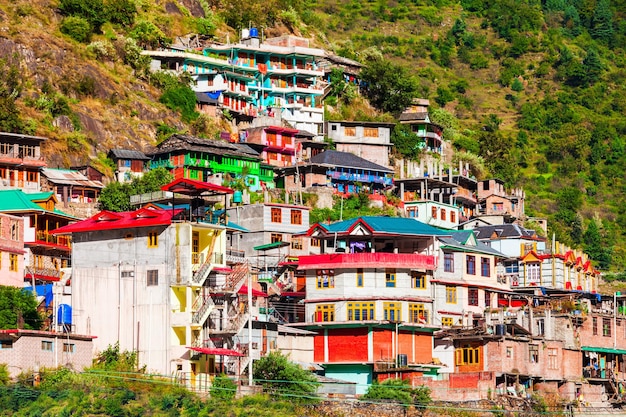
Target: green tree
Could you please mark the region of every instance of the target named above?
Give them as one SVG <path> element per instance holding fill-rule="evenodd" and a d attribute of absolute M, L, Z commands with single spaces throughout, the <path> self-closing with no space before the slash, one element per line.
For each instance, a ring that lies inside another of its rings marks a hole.
<path fill-rule="evenodd" d="M 102 191 L 99 198 L 100 209 L 118 212 L 127 211 L 131 210 L 130 200 L 130 196 L 140 194 L 159 191 L 161 186 L 173 181 L 173 176 L 163 167 L 158 168 L 147 172 L 143 176 L 133 178 L 130 183 L 122 183 L 115 181 L 107 185 Z"/>
<path fill-rule="evenodd" d="M 105 12 L 108 20 L 112 23 L 122 25 L 128 27 L 133 25 L 137 11 L 134 1 L 130 0 L 108 0 L 105 4 Z"/>
<path fill-rule="evenodd" d="M 20 71 L 17 66 L 5 59 L 0 59 L 0 131 L 14 133 L 23 133 L 24 124 L 20 116 L 20 112 L 16 104 L 17 99 L 21 93 L 22 89 L 22 83 L 20 75 Z"/>
<path fill-rule="evenodd" d="M 585 74 L 584 79 L 586 84 L 593 84 L 600 79 L 602 73 L 604 69 L 604 67 L 600 59 L 598 52 L 594 47 L 588 50 L 587 54 L 582 63 L 583 70 Z"/>
<path fill-rule="evenodd" d="M 405 158 L 413 160 L 417 160 L 421 154 L 424 147 L 423 139 L 420 138 L 417 134 L 413 132 L 410 126 L 406 124 L 397 123 L 394 128 L 391 135 L 391 140 L 394 145 L 396 151 Z"/>
<path fill-rule="evenodd" d="M 405 406 L 414 405 L 420 408 L 428 405 L 431 401 L 430 390 L 428 387 L 422 386 L 415 388 L 411 388 L 407 380 L 392 378 L 384 380 L 381 384 L 377 381 L 370 385 L 367 392 L 359 399 L 365 401 L 375 401 L 379 400 L 395 402 Z"/>
<path fill-rule="evenodd" d="M 363 69 L 361 73 L 362 79 L 366 85 L 365 95 L 373 106 L 380 110 L 394 114 L 399 114 L 411 104 L 413 99 L 417 97 L 418 87 L 417 81 L 409 72 L 407 68 L 393 63 L 384 59 L 373 59 Z"/>
<path fill-rule="evenodd" d="M 289 361 L 288 357 L 279 352 L 271 352 L 270 354 L 254 362 L 253 367 L 253 375 L 255 382 L 263 387 L 265 391 L 270 393 L 302 400 L 310 399 L 315 393 L 320 384 L 312 373 Z"/>
<path fill-rule="evenodd" d="M 33 293 L 20 288 L 8 286 L 0 286 L 0 329 L 15 329 L 20 328 L 34 330 L 38 330 L 42 328 L 43 324 L 43 318 L 37 309 L 38 303 Z"/>
<path fill-rule="evenodd" d="M 582 33 L 582 29 L 580 16 L 577 9 L 572 5 L 568 5 L 565 9 L 563 20 L 563 24 L 570 36 L 575 37 Z"/>
<path fill-rule="evenodd" d="M 613 23 L 613 14 L 610 8 L 610 0 L 599 0 L 594 11 L 592 19 L 590 33 L 593 37 L 608 44 L 611 42 L 614 34 Z"/>
<path fill-rule="evenodd" d="M 78 16 L 87 20 L 91 26 L 94 32 L 100 32 L 102 26 L 107 20 L 107 16 L 104 3 L 102 0 L 60 0 L 59 9 L 62 14 L 66 16 Z"/>
<path fill-rule="evenodd" d="M 136 371 L 138 366 L 137 359 L 137 352 L 133 351 L 120 351 L 119 342 L 112 345 L 108 345 L 106 349 L 99 353 L 94 360 L 94 368 L 98 369 L 102 369 L 110 371 Z"/>
<path fill-rule="evenodd" d="M 87 43 L 91 40 L 92 30 L 90 23 L 85 18 L 78 16 L 69 16 L 65 17 L 61 23 L 60 32 L 79 42 L 83 43 Z"/>
<path fill-rule="evenodd" d="M 199 114 L 196 110 L 196 97 L 194 91 L 187 85 L 183 85 L 182 83 L 177 86 L 167 89 L 160 98 L 160 102 L 164 104 L 170 109 L 180 111 L 181 113 L 182 120 L 186 122 L 191 122 L 198 118 Z"/>
<path fill-rule="evenodd" d="M 148 49 L 155 49 L 171 40 L 152 22 L 145 20 L 140 20 L 135 25 L 129 35 L 131 37 L 136 40 L 141 47 Z"/>

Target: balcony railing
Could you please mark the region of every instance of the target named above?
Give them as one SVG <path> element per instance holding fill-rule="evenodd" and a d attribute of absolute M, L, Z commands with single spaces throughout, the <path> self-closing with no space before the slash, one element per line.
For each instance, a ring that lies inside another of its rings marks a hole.
<path fill-rule="evenodd" d="M 59 236 L 53 235 L 44 231 L 36 231 L 36 240 L 38 241 L 55 244 L 57 245 L 64 246 L 69 248 L 71 245 L 71 238 L 67 236 Z"/>
<path fill-rule="evenodd" d="M 303 256 L 299 257 L 299 269 L 308 269 L 361 268 L 421 268 L 429 270 L 435 270 L 437 262 L 435 256 L 409 253 L 335 253 L 333 254 L 324 254 Z"/>

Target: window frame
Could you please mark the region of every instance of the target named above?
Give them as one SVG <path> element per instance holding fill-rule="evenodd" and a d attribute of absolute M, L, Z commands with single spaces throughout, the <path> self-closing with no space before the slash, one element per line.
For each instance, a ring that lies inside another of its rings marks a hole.
<path fill-rule="evenodd" d="M 150 287 L 151 286 L 158 286 L 158 269 L 155 269 L 151 270 L 147 270 L 146 273 L 146 286 Z"/>
<path fill-rule="evenodd" d="M 316 269 L 316 289 L 329 289 L 335 287 L 335 282 L 334 269 Z"/>
<path fill-rule="evenodd" d="M 150 231 L 149 230 L 147 240 L 148 238 L 147 247 L 150 248 L 157 248 L 158 246 L 158 232 L 156 231 Z"/>
<path fill-rule="evenodd" d="M 316 307 L 316 320 L 314 321 L 321 322 L 331 322 L 335 321 L 335 304 L 317 304 Z M 321 311 L 322 320 L 317 320 L 318 315 Z"/>
<path fill-rule="evenodd" d="M 532 363 L 539 363 L 539 346 L 536 344 L 529 344 L 528 346 L 529 362 Z"/>
<path fill-rule="evenodd" d="M 384 320 L 401 322 L 401 317 L 402 303 L 395 301 L 397 302 L 383 302 Z"/>
<path fill-rule="evenodd" d="M 471 306 L 479 306 L 479 289 L 474 287 L 468 287 L 468 305 Z"/>
<path fill-rule="evenodd" d="M 429 316 L 429 312 L 426 308 L 424 303 L 409 303 L 409 321 L 413 323 L 428 324 L 430 323 Z"/>
<path fill-rule="evenodd" d="M 290 218 L 291 216 L 291 224 L 297 225 L 301 225 L 302 223 L 302 210 L 297 209 L 293 209 L 292 208 Z"/>
<path fill-rule="evenodd" d="M 282 212 L 281 208 L 277 207 L 271 207 L 270 212 L 270 218 L 272 223 L 281 223 L 282 221 Z"/>
<path fill-rule="evenodd" d="M 422 289 L 420 290 L 426 289 L 427 274 L 424 273 L 419 271 L 411 271 L 411 278 L 412 288 L 417 289 Z"/>
<path fill-rule="evenodd" d="M 458 300 L 457 293 L 457 286 L 447 285 L 445 286 L 446 296 L 446 304 L 457 304 Z"/>
<path fill-rule="evenodd" d="M 454 253 L 446 252 L 444 252 L 444 272 L 454 273 Z"/>
<path fill-rule="evenodd" d="M 476 275 L 476 259 L 475 255 L 466 255 L 466 273 L 469 275 Z"/>
<path fill-rule="evenodd" d="M 18 272 L 19 266 L 19 258 L 17 254 L 11 253 L 9 255 L 9 271 L 14 272 Z"/>
<path fill-rule="evenodd" d="M 368 321 L 375 320 L 375 302 L 350 302 L 346 304 L 347 314 L 347 321 Z"/>
<path fill-rule="evenodd" d="M 490 277 L 491 267 L 491 263 L 490 258 L 486 257 L 481 257 L 481 276 L 484 277 Z"/>
<path fill-rule="evenodd" d="M 386 268 L 385 271 L 385 287 L 388 288 L 395 288 L 396 286 L 397 273 L 395 268 Z"/>
<path fill-rule="evenodd" d="M 356 287 L 361 288 L 364 286 L 364 272 L 363 268 L 357 268 L 356 275 Z"/>

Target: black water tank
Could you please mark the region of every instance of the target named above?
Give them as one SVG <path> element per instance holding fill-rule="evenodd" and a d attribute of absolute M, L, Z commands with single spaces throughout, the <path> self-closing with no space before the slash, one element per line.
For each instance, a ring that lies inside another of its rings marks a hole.
<path fill-rule="evenodd" d="M 502 324 L 496 324 L 495 329 L 495 334 L 498 335 L 502 336 L 506 335 L 506 325 Z"/>

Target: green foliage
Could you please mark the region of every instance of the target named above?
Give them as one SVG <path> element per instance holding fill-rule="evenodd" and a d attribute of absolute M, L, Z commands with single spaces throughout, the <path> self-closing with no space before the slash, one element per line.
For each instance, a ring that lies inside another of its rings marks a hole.
<path fill-rule="evenodd" d="M 105 6 L 105 12 L 109 22 L 127 27 L 133 25 L 137 11 L 136 6 L 133 0 L 108 0 Z"/>
<path fill-rule="evenodd" d="M 43 325 L 43 316 L 37 311 L 38 303 L 32 292 L 19 288 L 8 286 L 0 286 L 0 329 L 15 329 L 19 328 L 35 330 L 41 329 Z"/>
<path fill-rule="evenodd" d="M 150 63 L 150 57 L 146 55 L 142 55 L 142 50 L 135 39 L 131 38 L 123 38 L 120 40 L 121 44 L 121 56 L 124 63 L 130 66 L 137 71 L 141 73 L 146 73 Z"/>
<path fill-rule="evenodd" d="M 381 383 L 376 381 L 369 387 L 367 391 L 360 399 L 366 401 L 385 401 L 398 403 L 406 407 L 413 405 L 419 408 L 426 407 L 431 401 L 430 390 L 428 387 L 422 386 L 412 389 L 407 380 L 391 378 L 385 380 Z"/>
<path fill-rule="evenodd" d="M 87 19 L 79 16 L 68 16 L 63 19 L 60 29 L 61 33 L 68 35 L 71 38 L 77 41 L 77 42 L 86 43 L 90 41 L 92 33 L 92 29 L 90 24 Z"/>
<path fill-rule="evenodd" d="M 135 25 L 129 34 L 131 38 L 135 39 L 140 46 L 147 49 L 155 49 L 172 41 L 155 25 L 155 24 L 147 20 L 140 20 Z"/>
<path fill-rule="evenodd" d="M 105 9 L 105 3 L 101 0 L 60 0 L 59 5 L 59 9 L 62 14 L 69 17 L 80 17 L 87 21 L 94 32 L 100 32 L 101 27 L 107 20 Z"/>
<path fill-rule="evenodd" d="M 211 397 L 217 399 L 226 400 L 230 400 L 234 399 L 237 391 L 237 384 L 231 379 L 227 375 L 222 374 L 217 376 L 213 379 L 212 384 L 210 390 Z"/>
<path fill-rule="evenodd" d="M 140 194 L 159 191 L 161 186 L 173 181 L 173 177 L 164 167 L 160 167 L 149 171 L 142 176 L 133 178 L 130 182 L 120 183 L 116 181 L 109 183 L 102 191 L 99 199 L 100 209 L 118 212 L 131 210 L 130 200 L 130 196 Z"/>
<path fill-rule="evenodd" d="M 417 81 L 410 73 L 407 68 L 393 63 L 387 60 L 371 60 L 363 69 L 361 73 L 362 80 L 366 83 L 365 95 L 373 106 L 380 110 L 395 114 L 402 113 L 411 103 L 413 98 L 417 96 L 418 85 Z"/>
<path fill-rule="evenodd" d="M 320 385 L 314 375 L 288 360 L 288 357 L 279 352 L 271 352 L 270 354 L 254 362 L 253 367 L 253 374 L 255 382 L 263 386 L 264 391 L 280 397 L 288 397 L 295 401 L 308 401 L 313 398 L 318 387 Z"/>
<path fill-rule="evenodd" d="M 0 386 L 5 386 L 9 384 L 10 380 L 9 370 L 7 364 L 0 363 Z"/>
<path fill-rule="evenodd" d="M 610 6 L 610 0 L 598 0 L 595 7 L 591 23 L 590 34 L 595 38 L 607 44 L 613 40 L 614 33 L 613 24 L 613 15 Z"/>
<path fill-rule="evenodd" d="M 99 369 L 121 371 L 137 371 L 137 352 L 125 351 L 121 351 L 117 341 L 114 345 L 110 345 L 94 359 L 94 368 Z"/>
<path fill-rule="evenodd" d="M 405 158 L 413 160 L 418 160 L 425 146 L 424 141 L 417 134 L 412 131 L 411 126 L 407 124 L 397 123 L 394 128 L 391 135 L 391 140 L 395 147 L 395 151 Z"/>

